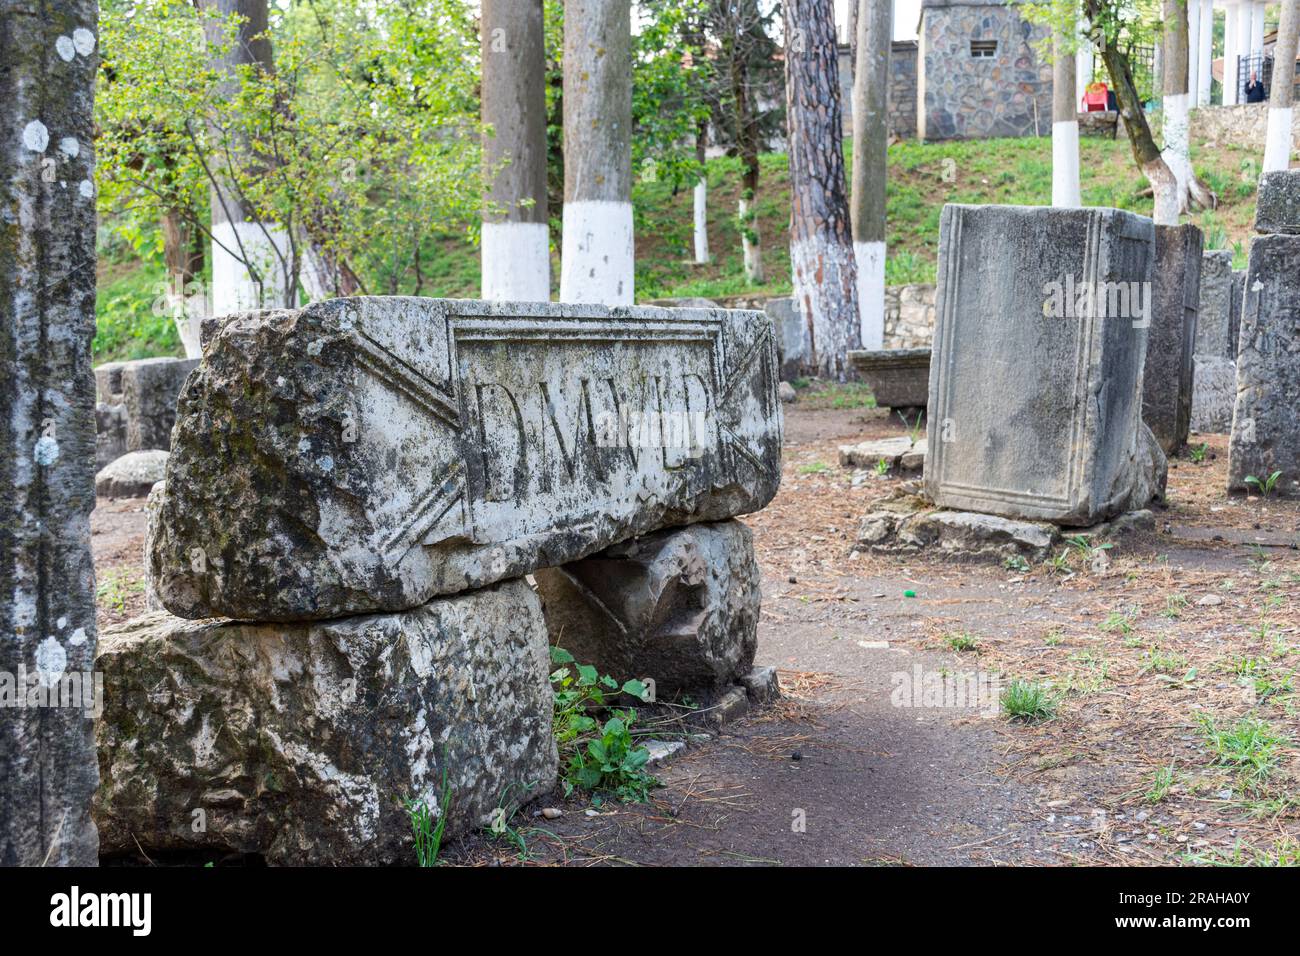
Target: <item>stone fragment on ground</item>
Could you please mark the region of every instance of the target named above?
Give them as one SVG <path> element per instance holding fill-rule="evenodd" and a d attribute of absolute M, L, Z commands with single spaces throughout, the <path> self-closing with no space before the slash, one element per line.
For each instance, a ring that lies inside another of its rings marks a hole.
<path fill-rule="evenodd" d="M 1228 491 L 1263 493 L 1300 498 L 1300 324 L 1297 320 L 1297 303 L 1300 299 L 1300 235 L 1276 234 L 1255 237 L 1250 249 L 1237 364 L 1236 396 L 1229 447 Z M 1273 481 L 1271 487 L 1261 488 L 1259 484 Z M 1259 483 L 1246 481 L 1253 476 Z"/>
<path fill-rule="evenodd" d="M 484 825 L 502 799 L 548 793 L 557 777 L 547 639 L 538 598 L 523 580 L 514 580 L 403 612 L 299 624 L 255 624 L 215 621 L 192 622 L 154 611 L 103 633 L 97 667 L 105 676 L 105 710 L 96 730 L 102 779 L 95 812 L 105 853 L 185 851 L 260 854 L 270 863 L 313 865 L 414 864 L 411 822 L 403 800 L 423 801 L 437 817 L 446 785 L 450 796 L 447 837 Z"/>
<path fill-rule="evenodd" d="M 844 445 L 839 447 L 839 460 L 841 467 L 874 470 L 878 469 L 882 460 L 886 462 L 885 470 L 889 472 L 899 471 L 914 472 L 923 469 L 926 452 L 926 439 L 921 439 L 914 443 L 908 435 L 867 441 L 852 445 Z"/>
<path fill-rule="evenodd" d="M 1136 301 L 1151 277 L 1155 230 L 1149 219 L 1119 210 L 947 205 L 941 219 L 938 299 L 929 409 L 929 459 L 926 466 L 927 497 L 941 508 L 995 514 L 1015 520 L 1046 520 L 1068 526 L 1086 526 L 1147 504 L 1150 489 L 1163 486 L 1164 457 L 1141 421 L 1141 389 L 1147 330 Z M 1097 305 L 1079 310 L 1080 301 Z"/>
<path fill-rule="evenodd" d="M 855 370 L 870 388 L 878 406 L 897 411 L 911 423 L 918 415 L 923 414 L 929 399 L 929 374 L 932 352 L 931 347 L 849 351 L 848 357 Z"/>
<path fill-rule="evenodd" d="M 788 382 L 783 381 L 779 383 L 778 391 L 778 395 L 781 402 L 787 404 L 796 402 L 798 397 L 795 388 Z"/>
<path fill-rule="evenodd" d="M 150 556 L 159 596 L 172 612 L 192 619 L 216 615 L 257 620 L 301 620 L 414 607 L 437 595 L 457 592 L 585 557 L 612 544 L 665 527 L 725 519 L 766 506 L 780 483 L 781 424 L 772 323 L 760 312 L 484 303 L 412 298 L 363 297 L 318 303 L 301 310 L 242 314 L 205 326 L 206 350 L 181 399 L 160 523 Z"/>
<path fill-rule="evenodd" d="M 731 686 L 750 672 L 757 645 L 761 579 L 749 529 L 737 520 L 662 531 L 620 544 L 585 559 L 534 573 L 552 643 L 567 649 L 577 660 L 621 681 L 634 678 L 652 682 L 656 698 L 665 699 L 687 693 L 697 696 Z"/>
<path fill-rule="evenodd" d="M 147 450 L 127 453 L 117 458 L 98 472 L 95 479 L 96 495 L 100 497 L 117 498 L 147 497 L 154 485 L 163 479 L 169 452 L 161 450 Z"/>

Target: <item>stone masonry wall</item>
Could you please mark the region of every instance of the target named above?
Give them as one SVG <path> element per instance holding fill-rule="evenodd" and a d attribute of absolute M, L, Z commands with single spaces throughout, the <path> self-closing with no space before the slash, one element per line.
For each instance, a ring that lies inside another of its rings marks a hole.
<path fill-rule="evenodd" d="M 917 135 L 924 140 L 965 139 L 1049 135 L 1051 127 L 1052 66 L 1035 46 L 1046 34 L 1045 27 L 1022 20 L 1014 6 L 995 3 L 972 3 L 968 0 L 925 0 L 922 12 L 922 26 L 919 58 L 918 95 L 922 97 Z M 972 40 L 997 42 L 995 55 L 988 57 L 971 56 Z"/>
<path fill-rule="evenodd" d="M 888 130 L 890 135 L 899 139 L 911 139 L 916 137 L 917 45 L 916 41 L 893 41 L 891 48 L 889 86 L 887 96 Z M 851 107 L 853 79 L 848 45 L 839 48 L 839 74 L 843 111 L 843 136 L 851 137 L 853 120 Z"/>
<path fill-rule="evenodd" d="M 1264 103 L 1201 107 L 1190 112 L 1191 142 L 1199 146 L 1209 143 L 1240 145 L 1263 151 L 1267 127 L 1268 105 Z M 1300 110 L 1293 114 L 1292 132 L 1293 148 L 1300 149 Z"/>

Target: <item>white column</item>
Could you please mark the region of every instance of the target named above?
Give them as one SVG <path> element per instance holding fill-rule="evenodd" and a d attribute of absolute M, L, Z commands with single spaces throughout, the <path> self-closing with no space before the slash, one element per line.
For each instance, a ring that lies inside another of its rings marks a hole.
<path fill-rule="evenodd" d="M 1076 53 L 1076 88 L 1075 103 L 1076 111 L 1082 110 L 1082 100 L 1088 84 L 1092 81 L 1094 66 L 1094 52 L 1090 43 L 1085 40 Z"/>
<path fill-rule="evenodd" d="M 1187 0 L 1188 26 L 1188 109 L 1199 107 L 1198 97 L 1199 85 L 1199 63 L 1200 29 L 1201 25 L 1199 0 Z"/>
<path fill-rule="evenodd" d="M 1237 19 L 1236 33 L 1237 37 L 1237 51 L 1239 59 L 1239 63 L 1243 65 L 1250 53 L 1253 7 L 1251 0 L 1241 0 L 1236 9 Z M 1238 101 L 1245 103 L 1244 84 L 1249 78 L 1248 73 L 1243 81 L 1243 91 Z M 1240 66 L 1235 68 L 1233 76 L 1238 79 L 1242 79 L 1240 75 L 1241 71 Z"/>
<path fill-rule="evenodd" d="M 1256 0 L 1251 5 L 1251 26 L 1249 55 L 1260 55 L 1263 51 L 1265 19 L 1265 10 L 1266 4 L 1261 0 Z"/>
<path fill-rule="evenodd" d="M 1235 105 L 1238 101 L 1236 79 L 1238 48 L 1238 19 L 1237 15 L 1238 3 L 1224 3 L 1225 19 L 1222 105 Z"/>
<path fill-rule="evenodd" d="M 1197 54 L 1198 62 L 1198 85 L 1197 100 L 1200 105 L 1207 106 L 1211 103 L 1212 62 L 1213 40 L 1213 0 L 1196 0 L 1199 2 L 1201 27 Z"/>

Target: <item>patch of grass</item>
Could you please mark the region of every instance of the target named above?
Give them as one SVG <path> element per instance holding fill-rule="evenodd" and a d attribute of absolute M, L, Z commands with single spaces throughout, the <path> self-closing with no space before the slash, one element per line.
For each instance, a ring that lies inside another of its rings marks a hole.
<path fill-rule="evenodd" d="M 1221 727 L 1211 715 L 1200 715 L 1199 720 L 1202 735 L 1217 765 L 1235 771 L 1246 786 L 1256 788 L 1264 784 L 1278 766 L 1282 753 L 1289 743 L 1289 738 L 1275 730 L 1266 720 L 1253 716 L 1242 717 L 1229 726 Z"/>
<path fill-rule="evenodd" d="M 1001 698 L 1001 707 L 1010 719 L 1030 723 L 1053 719 L 1057 713 L 1059 702 L 1058 696 L 1049 686 L 1040 683 L 1017 678 L 1010 681 L 1003 691 Z"/>
<path fill-rule="evenodd" d="M 1105 633 L 1115 633 L 1127 636 L 1132 634 L 1134 630 L 1134 622 L 1137 617 L 1137 613 L 1134 609 L 1126 612 L 1111 612 L 1103 622 L 1097 627 Z"/>
<path fill-rule="evenodd" d="M 970 651 L 978 648 L 980 641 L 968 632 L 957 632 L 947 636 L 944 641 L 950 649 L 960 652 Z"/>
<path fill-rule="evenodd" d="M 876 400 L 869 387 L 862 383 L 855 382 L 845 383 L 834 383 L 817 380 L 809 383 L 806 392 L 800 396 L 800 405 L 813 410 L 830 408 L 839 409 L 876 408 Z"/>
<path fill-rule="evenodd" d="M 1149 803 L 1158 803 L 1164 800 L 1170 791 L 1175 781 L 1175 768 L 1171 765 L 1158 769 L 1155 773 L 1150 787 L 1144 795 L 1144 799 Z"/>
<path fill-rule="evenodd" d="M 96 602 L 102 607 L 117 612 L 122 612 L 125 608 L 126 600 L 130 595 L 144 592 L 144 583 L 142 579 L 134 579 L 126 569 L 119 568 L 103 576 L 96 585 Z"/>
<path fill-rule="evenodd" d="M 797 465 L 796 472 L 801 475 L 808 475 L 823 474 L 831 471 L 831 466 L 824 462 L 819 461 Z"/>
<path fill-rule="evenodd" d="M 1158 648 L 1153 648 L 1147 652 L 1143 666 L 1139 670 L 1140 675 L 1153 672 L 1159 674 L 1171 674 L 1183 671 L 1187 665 L 1187 659 L 1182 655 L 1166 652 Z"/>

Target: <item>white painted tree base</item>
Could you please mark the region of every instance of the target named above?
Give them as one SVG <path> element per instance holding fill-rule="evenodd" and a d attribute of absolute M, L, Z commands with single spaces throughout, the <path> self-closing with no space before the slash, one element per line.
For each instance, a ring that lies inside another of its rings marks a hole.
<path fill-rule="evenodd" d="M 600 304 L 613 306 L 634 304 L 633 208 L 630 202 L 583 200 L 564 203 L 560 302 Z"/>
<path fill-rule="evenodd" d="M 860 347 L 860 314 L 857 301 L 855 250 L 850 245 L 830 242 L 818 237 L 791 243 L 792 282 L 794 306 L 803 323 L 810 362 L 817 375 L 842 381 L 848 369 L 846 351 Z"/>
<path fill-rule="evenodd" d="M 1057 207 L 1076 208 L 1081 206 L 1079 166 L 1079 134 L 1077 121 L 1065 120 L 1053 123 L 1052 132 L 1053 175 L 1052 184 L 1052 205 Z"/>
<path fill-rule="evenodd" d="M 1164 99 L 1164 148 L 1161 154 L 1176 178 L 1180 212 L 1185 211 L 1188 186 L 1192 174 L 1189 147 L 1189 95 L 1185 94 L 1166 95 Z"/>
<path fill-rule="evenodd" d="M 693 198 L 694 212 L 694 260 L 696 264 L 707 264 L 710 260 L 707 226 L 707 197 L 708 191 L 707 182 L 702 179 L 695 185 Z"/>
<path fill-rule="evenodd" d="M 1268 111 L 1265 153 L 1263 165 L 1263 172 L 1281 171 L 1289 168 L 1292 139 L 1293 108 L 1270 107 Z"/>
<path fill-rule="evenodd" d="M 490 301 L 546 302 L 550 300 L 549 228 L 546 223 L 502 222 L 483 224 L 481 236 L 481 298 Z"/>
<path fill-rule="evenodd" d="M 765 281 L 761 252 L 761 240 L 757 231 L 757 222 L 749 223 L 748 219 L 749 213 L 747 201 L 743 198 L 738 200 L 738 218 L 744 226 L 742 233 L 742 252 L 744 273 L 747 282 L 758 284 Z M 751 230 L 755 238 L 751 242 L 750 235 Z"/>
<path fill-rule="evenodd" d="M 286 283 L 281 255 L 287 260 L 289 244 L 285 231 L 277 227 L 264 227 L 252 222 L 229 223 L 213 224 L 212 263 L 212 303 L 214 316 L 222 316 L 242 311 L 297 305 L 285 301 Z M 262 279 L 261 295 L 242 259 L 253 264 Z"/>
<path fill-rule="evenodd" d="M 865 349 L 881 349 L 884 345 L 885 315 L 885 287 L 886 242 L 881 241 L 864 241 L 853 243 L 857 269 L 857 287 L 859 304 L 861 347 Z"/>

